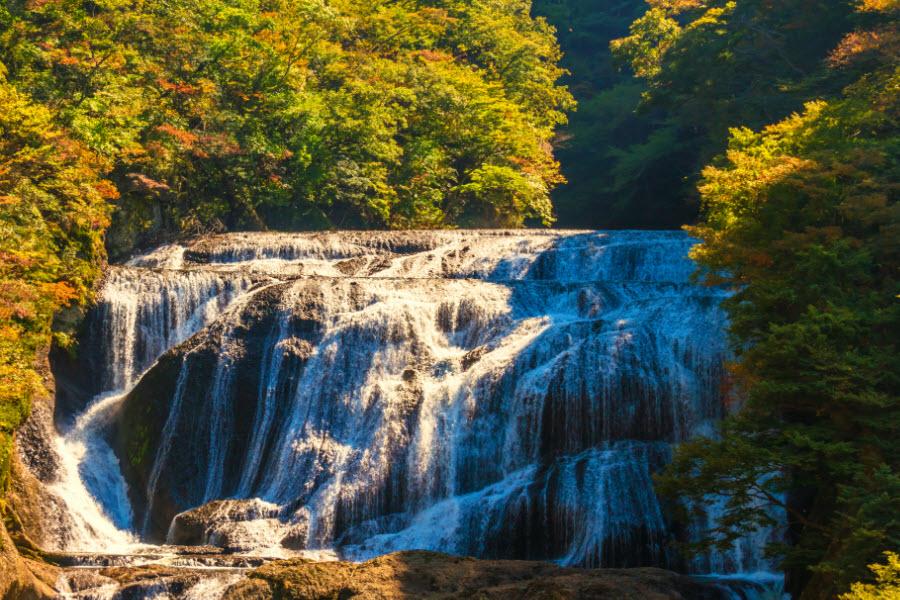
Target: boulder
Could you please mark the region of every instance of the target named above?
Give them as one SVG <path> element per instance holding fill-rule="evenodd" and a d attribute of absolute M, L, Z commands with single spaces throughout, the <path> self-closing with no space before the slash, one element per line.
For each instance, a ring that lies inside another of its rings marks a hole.
<path fill-rule="evenodd" d="M 284 519 L 278 506 L 257 499 L 243 500 L 230 499 L 210 502 L 200 507 L 176 515 L 169 530 L 168 542 L 177 545 L 212 545 L 229 552 L 243 552 L 269 546 L 274 548 L 281 547 L 299 550 L 304 548 L 308 523 L 301 517 Z"/>
<path fill-rule="evenodd" d="M 0 598 L 12 600 L 39 600 L 50 599 L 58 597 L 52 585 L 57 577 L 58 569 L 48 564 L 20 556 L 11 538 L 2 524 L 0 524 Z"/>

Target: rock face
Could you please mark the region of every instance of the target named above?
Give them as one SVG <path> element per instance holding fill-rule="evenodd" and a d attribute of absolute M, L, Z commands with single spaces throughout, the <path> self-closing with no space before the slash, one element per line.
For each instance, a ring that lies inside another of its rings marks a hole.
<path fill-rule="evenodd" d="M 32 400 L 30 416 L 15 434 L 14 451 L 10 459 L 10 484 L 4 497 L 0 499 L 0 591 L 0 598 L 7 600 L 30 600 L 57 598 L 54 586 L 59 570 L 41 559 L 43 545 L 59 534 L 58 524 L 68 519 L 52 495 L 47 494 L 43 484 L 56 478 L 58 467 L 58 457 L 51 446 L 53 435 L 53 395 L 41 394 Z M 45 383 L 52 388 L 52 380 L 45 378 Z"/>
<path fill-rule="evenodd" d="M 56 587 L 59 597 L 75 600 L 139 600 L 156 599 L 219 600 L 227 588 L 243 579 L 250 568 L 257 567 L 264 562 L 259 559 L 222 554 L 220 550 L 207 547 L 182 548 L 176 547 L 157 548 L 157 553 L 147 552 L 131 555 L 96 555 L 84 554 L 60 555 L 56 558 L 67 567 L 59 570 Z"/>
<path fill-rule="evenodd" d="M 630 600 L 724 600 L 728 596 L 722 591 L 662 569 L 595 570 L 563 568 L 545 563 L 525 561 L 478 560 L 420 551 L 408 551 L 383 556 L 364 563 L 329 562 L 321 563 L 299 560 L 270 563 L 251 573 L 250 579 L 239 582 L 226 591 L 224 600 L 262 600 L 277 598 L 286 600 L 359 599 L 373 600 L 477 599 L 566 600 Z"/>
<path fill-rule="evenodd" d="M 28 559 L 20 556 L 12 540 L 4 527 L 0 524 L 0 598 L 7 600 L 49 600 L 57 597 L 53 585 L 57 576 L 57 569 L 44 563 Z"/>

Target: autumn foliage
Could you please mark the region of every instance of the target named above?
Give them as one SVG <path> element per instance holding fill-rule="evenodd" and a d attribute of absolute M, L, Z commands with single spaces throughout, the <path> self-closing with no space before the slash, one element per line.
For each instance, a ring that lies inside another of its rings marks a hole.
<path fill-rule="evenodd" d="M 138 246 L 185 234 L 226 229 L 313 229 L 327 227 L 442 227 L 553 222 L 549 191 L 561 178 L 548 140 L 573 103 L 566 89 L 556 83 L 562 72 L 553 31 L 542 19 L 532 18 L 525 0 L 393 2 L 362 0 L 14 0 L 0 4 L 0 489 L 5 479 L 11 434 L 27 415 L 29 402 L 43 385 L 37 364 L 53 338 L 67 346 L 68 332 L 51 324 L 60 311 L 85 307 L 108 251 L 119 258 Z"/>
<path fill-rule="evenodd" d="M 54 315 L 61 309 L 87 300 L 104 258 L 103 233 L 108 224 L 109 202 L 117 196 L 115 188 L 100 175 L 108 166 L 102 159 L 54 125 L 50 110 L 32 102 L 7 82 L 0 72 L 0 490 L 6 482 L 11 434 L 27 415 L 31 398 L 43 388 L 38 361 L 51 342 L 51 323 Z M 65 331 L 55 334 L 61 343 L 66 344 Z"/>
<path fill-rule="evenodd" d="M 0 9 L 0 52 L 11 84 L 53 108 L 55 119 L 76 139 L 111 162 L 110 178 L 122 194 L 110 234 L 114 253 L 127 251 L 136 239 L 150 243 L 178 233 L 230 229 L 353 227 L 444 227 L 460 225 L 520 226 L 525 222 L 550 224 L 554 219 L 548 193 L 562 179 L 548 142 L 573 102 L 567 90 L 556 83 L 562 72 L 553 31 L 542 19 L 531 18 L 526 0 L 391 2 L 364 0 L 206 0 L 196 1 L 49 0 L 41 2 L 10 2 Z M 485 173 L 505 173 L 484 186 Z"/>

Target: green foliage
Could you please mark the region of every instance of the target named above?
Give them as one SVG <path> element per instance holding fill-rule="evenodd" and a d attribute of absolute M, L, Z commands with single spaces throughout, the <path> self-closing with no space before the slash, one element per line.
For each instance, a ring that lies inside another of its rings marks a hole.
<path fill-rule="evenodd" d="M 548 190 L 561 179 L 547 142 L 573 102 L 566 89 L 555 84 L 562 73 L 553 31 L 542 19 L 532 19 L 523 0 L 404 2 L 289 0 L 145 0 L 136 4 L 118 1 L 48 0 L 8 4 L 6 32 L 0 36 L 0 50 L 15 85 L 55 108 L 59 121 L 86 145 L 114 162 L 111 176 L 124 196 L 113 228 L 138 235 L 145 229 L 175 232 L 249 228 L 307 228 L 324 226 L 451 227 L 462 214 L 501 215 L 490 208 L 499 196 L 481 196 L 472 175 L 493 169 L 513 171 L 507 196 L 522 196 L 521 180 L 534 180 L 539 198 L 508 204 L 523 213 L 481 225 L 537 219 L 549 225 Z"/>
<path fill-rule="evenodd" d="M 667 10 L 658 7 L 649 9 L 642 17 L 635 20 L 629 28 L 629 36 L 612 41 L 610 46 L 613 51 L 629 62 L 637 77 L 652 78 L 662 74 L 662 61 L 667 51 L 678 38 L 682 32 L 678 22 L 672 18 Z"/>
<path fill-rule="evenodd" d="M 648 102 L 666 105 L 672 119 L 684 127 L 697 127 L 710 137 L 710 142 L 720 148 L 729 127 L 741 125 L 755 128 L 782 118 L 798 108 L 811 93 L 838 92 L 841 86 L 840 79 L 809 81 L 839 41 L 853 26 L 856 19 L 853 10 L 855 2 L 847 0 L 787 0 L 774 9 L 767 0 L 692 0 L 688 2 L 669 2 L 651 0 L 651 9 L 633 25 L 630 36 L 613 42 L 613 48 L 649 85 Z"/>
<path fill-rule="evenodd" d="M 533 11 L 543 15 L 556 27 L 564 54 L 562 64 L 570 73 L 562 80 L 568 84 L 578 102 L 578 110 L 572 114 L 568 125 L 559 131 L 554 143 L 567 182 L 553 190 L 553 198 L 560 225 L 568 227 L 608 228 L 629 227 L 674 228 L 695 217 L 696 209 L 680 197 L 684 176 L 694 166 L 684 144 L 664 142 L 675 129 L 665 122 L 665 114 L 658 107 L 640 106 L 647 85 L 632 79 L 610 52 L 610 41 L 628 33 L 630 24 L 644 12 L 646 5 L 643 0 L 626 0 L 612 3 L 605 0 L 536 0 Z"/>
<path fill-rule="evenodd" d="M 843 594 L 838 598 L 842 600 L 893 600 L 900 597 L 900 556 L 892 552 L 885 552 L 886 564 L 872 564 L 868 566 L 875 576 L 876 584 L 867 584 L 859 582 L 853 584 L 849 593 Z"/>
<path fill-rule="evenodd" d="M 600 150 L 581 152 L 590 160 L 591 186 L 571 201 L 583 212 L 593 210 L 594 221 L 604 226 L 674 227 L 696 219 L 700 202 L 695 189 L 704 165 L 725 150 L 729 129 L 736 126 L 759 128 L 799 110 L 805 101 L 821 94 L 834 94 L 853 79 L 849 74 L 839 77 L 823 68 L 829 53 L 847 31 L 863 18 L 854 14 L 851 0 L 790 0 L 773 4 L 768 0 L 648 0 L 629 28 L 623 29 L 610 45 L 615 57 L 637 74 L 636 95 L 621 99 L 608 111 L 631 117 L 627 123 L 598 119 L 602 134 L 596 138 Z M 557 192 L 560 218 L 567 222 L 567 191 L 565 186 Z M 573 181 L 577 176 L 568 169 L 566 149 L 560 150 L 564 173 Z M 587 102 L 579 98 L 582 112 Z M 594 140 L 586 137 L 585 146 Z"/>
<path fill-rule="evenodd" d="M 97 174 L 107 166 L 99 157 L 55 127 L 50 112 L 13 88 L 0 74 L 0 492 L 7 481 L 11 434 L 27 416 L 31 399 L 41 388 L 42 382 L 37 370 L 38 354 L 49 346 L 51 339 L 51 320 L 58 310 L 73 303 L 86 301 L 105 255 L 102 236 L 108 221 L 108 201 L 115 197 L 115 188 Z"/>
<path fill-rule="evenodd" d="M 469 217 L 473 223 L 489 222 L 504 227 L 520 227 L 524 216 L 538 217 L 546 224 L 552 221 L 552 207 L 546 193 L 546 188 L 540 178 L 506 167 L 487 165 L 473 172 L 469 183 L 460 186 L 458 190 L 462 197 L 470 196 L 474 199 L 481 198 L 484 211 Z"/>
<path fill-rule="evenodd" d="M 833 100 L 808 102 L 803 111 L 757 132 L 744 127 L 733 129 L 727 153 L 704 170 L 699 189 L 703 200 L 704 220 L 689 230 L 704 242 L 693 251 L 710 284 L 729 284 L 736 293 L 726 304 L 738 359 L 732 368 L 738 410 L 722 424 L 718 437 L 686 443 L 660 482 L 661 491 L 686 498 L 693 510 L 701 510 L 711 495 L 723 498 L 727 510 L 703 543 L 727 546 L 741 533 L 772 522 L 769 511 L 774 504 L 787 512 L 790 525 L 785 545 L 771 549 L 783 557 L 792 593 L 805 600 L 832 597 L 866 575 L 866 567 L 883 549 L 900 547 L 900 360 L 896 341 L 900 325 L 900 211 L 897 204 L 900 157 L 897 117 L 900 112 L 900 74 L 893 58 L 897 37 L 895 15 L 883 14 L 884 24 L 874 22 L 880 43 L 863 46 L 853 41 L 865 32 L 854 32 L 839 47 L 848 59 L 833 76 L 838 81 L 853 73 L 859 78 Z"/>
<path fill-rule="evenodd" d="M 696 186 L 703 166 L 725 149 L 729 128 L 736 126 L 757 128 L 785 117 L 819 94 L 834 94 L 853 79 L 850 72 L 839 78 L 823 69 L 828 56 L 843 34 L 868 17 L 854 14 L 851 0 L 790 0 L 774 4 L 767 0 L 649 0 L 625 0 L 613 3 L 597 0 L 536 0 L 534 9 L 556 26 L 565 55 L 562 64 L 572 73 L 564 80 L 571 87 L 580 107 L 554 141 L 567 183 L 552 192 L 561 225 L 583 227 L 674 227 L 696 220 L 699 206 Z M 621 67 L 627 65 L 639 78 L 634 80 Z"/>

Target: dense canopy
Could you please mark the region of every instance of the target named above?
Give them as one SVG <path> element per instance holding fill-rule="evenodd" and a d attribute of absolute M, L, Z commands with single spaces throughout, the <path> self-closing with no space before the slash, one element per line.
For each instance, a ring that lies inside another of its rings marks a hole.
<path fill-rule="evenodd" d="M 561 179 L 547 141 L 573 102 L 565 89 L 557 85 L 559 51 L 549 25 L 529 15 L 529 3 L 515 0 L 413 2 L 245 0 L 119 1 L 53 0 L 5 3 L 0 50 L 10 81 L 23 93 L 46 106 L 73 137 L 112 161 L 110 176 L 122 193 L 114 234 L 128 237 L 148 231 L 202 231 L 221 228 L 438 227 L 459 224 L 517 226 L 527 219 L 548 225 L 553 219 L 548 190 Z"/>
<path fill-rule="evenodd" d="M 703 542 L 728 546 L 741 533 L 772 521 L 772 506 L 786 510 L 789 524 L 782 543 L 770 548 L 787 570 L 789 591 L 802 600 L 831 598 L 868 573 L 866 566 L 900 545 L 900 367 L 897 343 L 900 320 L 900 209 L 898 205 L 900 88 L 898 3 L 893 1 L 839 2 L 783 2 L 777 11 L 767 1 L 658 1 L 632 26 L 631 35 L 613 43 L 614 49 L 630 60 L 635 73 L 648 82 L 646 101 L 664 104 L 680 123 L 693 123 L 702 141 L 693 150 L 701 156 L 726 136 L 722 132 L 731 125 L 727 150 L 702 170 L 698 188 L 703 218 L 689 230 L 704 242 L 693 251 L 707 283 L 728 285 L 736 294 L 727 302 L 736 357 L 732 370 L 736 410 L 714 438 L 686 443 L 661 481 L 661 489 L 701 510 L 710 496 L 724 499 L 728 510 Z M 791 114 L 783 114 L 800 99 L 806 103 Z M 759 128 L 759 121 L 774 116 L 775 123 Z"/>

